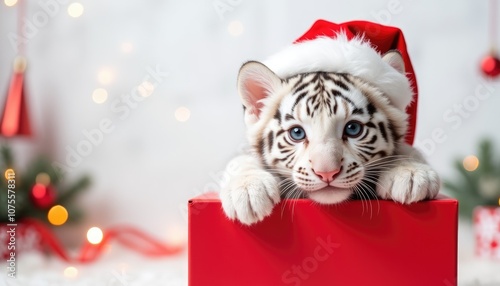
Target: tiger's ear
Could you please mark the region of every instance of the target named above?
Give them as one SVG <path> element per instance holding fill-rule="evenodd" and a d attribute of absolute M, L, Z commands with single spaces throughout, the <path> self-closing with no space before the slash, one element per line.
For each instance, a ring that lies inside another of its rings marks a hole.
<path fill-rule="evenodd" d="M 405 64 L 403 58 L 401 54 L 398 50 L 390 50 L 383 55 L 382 60 L 387 63 L 392 67 L 402 74 L 405 74 Z"/>
<path fill-rule="evenodd" d="M 282 80 L 272 71 L 262 63 L 254 61 L 251 61 L 244 64 L 240 69 L 237 82 L 238 90 L 240 96 L 245 109 L 245 122 L 248 126 L 258 121 L 263 107 L 262 99 L 264 99 L 274 92 L 281 84 Z"/>

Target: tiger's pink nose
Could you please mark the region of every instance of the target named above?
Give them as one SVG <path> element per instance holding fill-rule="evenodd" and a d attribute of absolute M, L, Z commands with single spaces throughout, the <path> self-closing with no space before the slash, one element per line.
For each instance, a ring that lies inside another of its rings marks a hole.
<path fill-rule="evenodd" d="M 340 169 L 336 169 L 331 171 L 323 172 L 313 170 L 313 171 L 317 176 L 321 178 L 321 180 L 328 183 L 332 181 L 333 181 L 334 177 L 340 172 Z"/>

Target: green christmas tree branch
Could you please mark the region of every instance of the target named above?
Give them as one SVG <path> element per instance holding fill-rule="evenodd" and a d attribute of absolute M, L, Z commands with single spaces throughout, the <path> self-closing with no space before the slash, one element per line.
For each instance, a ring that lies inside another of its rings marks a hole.
<path fill-rule="evenodd" d="M 15 193 L 16 197 L 15 203 L 16 211 L 16 219 L 20 219 L 23 217 L 31 217 L 46 220 L 48 208 L 40 208 L 34 204 L 33 199 L 31 195 L 32 189 L 36 182 L 38 174 L 45 173 L 50 177 L 50 185 L 56 190 L 56 199 L 54 203 L 63 205 L 67 210 L 69 214 L 68 221 L 74 221 L 81 217 L 82 212 L 74 208 L 73 199 L 90 185 L 90 177 L 84 176 L 72 183 L 64 181 L 63 174 L 57 169 L 52 167 L 51 161 L 45 156 L 40 156 L 31 162 L 24 171 L 15 168 L 15 159 L 12 150 L 8 145 L 5 144 L 0 147 L 0 166 L 2 166 L 4 171 L 8 168 L 14 168 L 16 175 Z M 8 209 L 8 192 L 0 192 L 0 221 L 4 222 L 8 221 L 8 217 L 7 213 Z M 0 188 L 5 191 L 7 182 L 2 171 L 2 179 L 0 179 Z"/>
<path fill-rule="evenodd" d="M 478 206 L 498 206 L 500 197 L 500 166 L 498 158 L 495 154 L 492 143 L 489 139 L 484 139 L 480 142 L 477 156 L 479 164 L 476 169 L 470 170 L 466 170 L 461 160 L 456 160 L 453 165 L 459 176 L 455 179 L 443 181 L 443 186 L 451 192 L 460 202 L 460 214 L 470 219 L 474 208 Z"/>
<path fill-rule="evenodd" d="M 62 191 L 58 198 L 57 203 L 63 205 L 65 204 L 83 190 L 90 186 L 91 182 L 90 178 L 87 176 L 83 176 L 78 180 L 68 187 L 67 186 L 66 190 Z"/>

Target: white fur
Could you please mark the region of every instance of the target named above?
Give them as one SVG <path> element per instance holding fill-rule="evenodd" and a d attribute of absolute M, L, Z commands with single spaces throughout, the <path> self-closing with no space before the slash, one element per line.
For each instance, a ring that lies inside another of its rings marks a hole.
<path fill-rule="evenodd" d="M 383 199 L 391 199 L 399 203 L 408 204 L 426 199 L 427 198 L 432 199 L 438 194 L 440 187 L 440 179 L 437 173 L 425 161 L 419 151 L 405 143 L 398 147 L 397 154 L 407 156 L 407 160 L 400 161 L 396 166 L 387 170 L 380 175 L 377 186 L 377 195 Z"/>
<path fill-rule="evenodd" d="M 220 196 L 223 209 L 227 216 L 232 220 L 238 219 L 241 223 L 248 225 L 261 221 L 265 217 L 270 215 L 275 204 L 281 201 L 280 194 L 277 180 L 273 175 L 261 168 L 260 163 L 258 159 L 249 155 L 244 155 L 234 158 L 227 166 L 237 166 L 237 174 L 233 174 L 228 181 L 221 187 Z"/>
<path fill-rule="evenodd" d="M 279 76 L 284 79 L 300 73 L 315 72 L 330 72 L 347 73 L 361 78 L 371 83 L 379 88 L 384 94 L 388 96 L 391 103 L 400 110 L 404 111 L 413 98 L 413 94 L 411 84 L 404 74 L 401 73 L 382 60 L 381 56 L 371 47 L 370 43 L 358 37 L 349 40 L 344 33 L 339 33 L 336 38 L 322 37 L 294 44 L 286 48 L 263 62 L 267 66 Z"/>

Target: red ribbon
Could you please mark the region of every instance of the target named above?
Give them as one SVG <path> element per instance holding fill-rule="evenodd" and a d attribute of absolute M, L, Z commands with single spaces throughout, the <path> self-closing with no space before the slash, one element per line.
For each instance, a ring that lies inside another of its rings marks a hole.
<path fill-rule="evenodd" d="M 156 257 L 168 256 L 179 253 L 185 248 L 182 246 L 174 246 L 163 243 L 141 231 L 133 227 L 127 226 L 114 227 L 103 232 L 103 239 L 99 244 L 95 244 L 85 241 L 77 257 L 70 257 L 60 242 L 54 234 L 51 229 L 47 227 L 44 223 L 38 220 L 29 218 L 24 218 L 21 223 L 34 229 L 40 235 L 42 245 L 48 248 L 62 259 L 69 262 L 75 262 L 86 263 L 94 261 L 102 254 L 105 247 L 113 240 L 132 250 L 147 256 Z"/>

